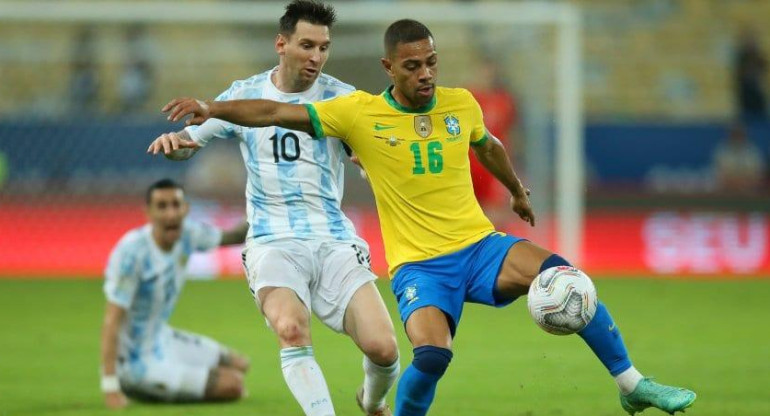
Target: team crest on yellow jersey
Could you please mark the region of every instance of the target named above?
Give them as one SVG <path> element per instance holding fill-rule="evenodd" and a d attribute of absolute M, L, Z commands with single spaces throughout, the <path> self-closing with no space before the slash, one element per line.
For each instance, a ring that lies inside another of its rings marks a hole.
<path fill-rule="evenodd" d="M 416 133 L 423 138 L 426 138 L 430 136 L 432 132 L 432 124 L 430 116 L 426 115 L 419 116 L 415 116 L 414 121 L 414 128 Z"/>
<path fill-rule="evenodd" d="M 446 127 L 447 131 L 450 135 L 455 136 L 459 135 L 461 131 L 459 121 L 454 115 L 450 114 L 445 117 L 444 120 Z"/>

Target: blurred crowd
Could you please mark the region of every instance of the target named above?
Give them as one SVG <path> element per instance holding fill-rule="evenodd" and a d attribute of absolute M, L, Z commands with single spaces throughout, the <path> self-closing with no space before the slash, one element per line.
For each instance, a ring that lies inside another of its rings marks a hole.
<path fill-rule="evenodd" d="M 753 10 L 770 12 L 769 4 L 750 5 L 715 1 L 687 2 L 660 0 L 645 2 L 609 2 L 578 0 L 572 2 L 584 7 L 583 81 L 586 116 L 586 142 L 595 141 L 596 127 L 671 124 L 696 126 L 712 125 L 697 162 L 654 161 L 630 180 L 605 165 L 607 153 L 587 154 L 590 192 L 613 192 L 633 181 L 632 189 L 658 193 L 707 193 L 768 194 L 770 147 L 768 42 L 770 38 L 768 26 L 747 20 Z M 57 43 L 66 46 L 67 69 L 59 68 L 67 87 L 43 86 L 36 75 L 25 78 L 23 65 L 12 63 L 15 55 L 24 64 L 24 45 L 7 36 L 11 51 L 0 59 L 6 79 L 19 80 L 1 87 L 15 107 L 0 107 L 6 117 L 0 118 L 0 187 L 12 181 L 39 184 L 46 175 L 55 174 L 58 180 L 85 178 L 78 189 L 102 189 L 110 175 L 110 157 L 97 154 L 89 140 L 109 140 L 102 131 L 117 128 L 110 120 L 135 119 L 149 135 L 173 128 L 164 124 L 156 111 L 165 98 L 181 93 L 212 97 L 227 87 L 228 80 L 245 78 L 272 65 L 272 28 L 214 28 L 210 38 L 191 48 L 173 27 L 160 30 L 146 23 L 120 26 L 78 25 L 60 33 L 68 35 Z M 470 88 L 481 106 L 490 131 L 505 143 L 516 166 L 526 180 L 534 162 L 526 156 L 543 139 L 530 133 L 537 128 L 553 130 L 553 85 L 549 75 L 554 34 L 529 26 L 502 30 L 471 25 L 449 40 L 453 52 L 443 55 L 442 83 Z M 237 146 L 221 145 L 183 166 L 146 165 L 141 152 L 128 149 L 131 170 L 185 176 L 203 193 L 241 195 L 243 171 Z M 382 88 L 383 78 L 370 44 L 378 45 L 379 37 L 340 27 L 334 31 L 339 39 L 326 71 L 363 89 Z M 85 168 L 66 158 L 20 151 L 19 134 L 50 134 L 56 127 L 19 125 L 17 114 L 35 115 L 59 126 L 64 141 L 84 148 L 89 160 Z M 506 193 L 472 157 L 471 171 L 478 200 L 492 212 L 507 205 Z M 91 138 L 79 127 L 68 129 L 74 123 L 85 123 L 108 120 Z M 645 149 L 636 142 L 633 152 L 654 153 L 666 149 Z M 347 52 L 341 49 L 344 43 L 365 45 Z M 474 51 L 466 61 L 457 58 L 465 51 Z M 49 101 L 61 102 L 52 111 Z M 221 57 L 238 57 L 228 62 Z"/>

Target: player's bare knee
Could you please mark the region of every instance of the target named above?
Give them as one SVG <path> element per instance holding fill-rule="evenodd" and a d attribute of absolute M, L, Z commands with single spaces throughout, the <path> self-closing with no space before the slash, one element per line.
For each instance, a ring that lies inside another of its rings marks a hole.
<path fill-rule="evenodd" d="M 398 359 L 399 353 L 396 340 L 394 335 L 388 335 L 384 336 L 379 336 L 374 339 L 364 341 L 361 346 L 366 356 L 374 363 L 381 366 L 388 366 L 395 362 Z"/>
<path fill-rule="evenodd" d="M 310 345 L 309 323 L 304 320 L 300 319 L 287 318 L 283 317 L 278 319 L 273 323 L 271 325 L 276 334 L 283 345 L 294 346 L 301 346 Z"/>
<path fill-rule="evenodd" d="M 452 336 L 449 319 L 450 319 L 445 313 L 436 307 L 431 306 L 416 310 L 408 319 L 406 323 L 406 331 L 413 347 L 430 346 L 451 349 L 452 343 Z"/>

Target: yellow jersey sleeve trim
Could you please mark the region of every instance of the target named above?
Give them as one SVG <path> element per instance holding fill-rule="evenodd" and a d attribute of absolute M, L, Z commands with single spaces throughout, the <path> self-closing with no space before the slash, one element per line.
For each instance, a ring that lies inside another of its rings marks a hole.
<path fill-rule="evenodd" d="M 324 131 L 319 117 L 316 108 L 311 104 L 303 104 L 306 108 L 314 131 L 312 137 L 312 138 L 316 139 L 320 139 L 325 137 Z"/>
<path fill-rule="evenodd" d="M 488 134 L 485 133 L 483 137 L 482 135 L 482 138 L 476 141 L 472 142 L 470 142 L 470 145 L 476 147 L 484 145 L 488 139 Z"/>

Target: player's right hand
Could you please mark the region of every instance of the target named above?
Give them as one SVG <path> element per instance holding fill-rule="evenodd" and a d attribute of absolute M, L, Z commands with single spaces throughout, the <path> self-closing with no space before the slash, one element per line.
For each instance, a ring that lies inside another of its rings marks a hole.
<path fill-rule="evenodd" d="M 534 227 L 535 225 L 535 216 L 529 199 L 530 189 L 524 188 L 523 193 L 517 196 L 511 196 L 510 201 L 510 205 L 512 210 L 523 220 L 527 222 Z"/>
<path fill-rule="evenodd" d="M 155 155 L 162 151 L 165 155 L 169 155 L 173 152 L 179 149 L 196 149 L 200 146 L 193 141 L 181 136 L 180 134 L 172 132 L 172 133 L 163 134 L 155 139 L 150 145 L 146 152 Z"/>
<path fill-rule="evenodd" d="M 125 408 L 128 404 L 128 400 L 125 395 L 121 392 L 113 392 L 109 393 L 105 393 L 105 403 L 107 408 L 115 410 Z"/>
<path fill-rule="evenodd" d="M 184 123 L 187 125 L 200 125 L 208 119 L 210 118 L 209 106 L 203 101 L 197 100 L 193 98 L 175 98 L 163 107 L 161 111 L 164 113 L 169 113 L 168 118 L 169 121 L 176 122 L 182 119 L 188 115 L 193 115 Z"/>

